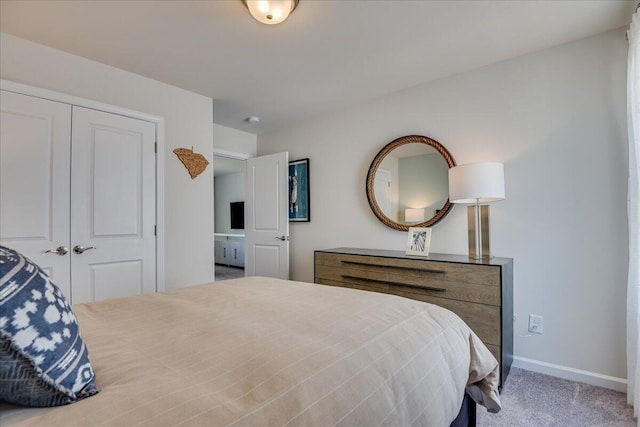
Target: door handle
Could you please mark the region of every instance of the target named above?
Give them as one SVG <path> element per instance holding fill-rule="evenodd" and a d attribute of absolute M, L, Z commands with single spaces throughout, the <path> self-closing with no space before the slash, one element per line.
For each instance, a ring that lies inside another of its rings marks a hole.
<path fill-rule="evenodd" d="M 68 253 L 68 249 L 67 248 L 63 246 L 59 246 L 54 250 L 48 250 L 43 253 L 54 253 L 60 256 L 63 256 L 67 254 Z"/>
<path fill-rule="evenodd" d="M 84 247 L 80 245 L 76 245 L 73 249 L 73 251 L 77 254 L 81 254 L 88 250 L 94 249 L 98 249 L 94 247 L 93 246 L 85 248 Z"/>
<path fill-rule="evenodd" d="M 280 240 L 283 241 L 289 240 L 289 236 L 284 236 L 285 235 L 281 236 L 278 237 L 277 235 L 275 238 Z"/>

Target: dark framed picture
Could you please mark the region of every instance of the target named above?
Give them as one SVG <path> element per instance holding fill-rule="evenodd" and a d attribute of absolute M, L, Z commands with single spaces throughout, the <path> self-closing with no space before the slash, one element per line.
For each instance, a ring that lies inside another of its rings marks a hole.
<path fill-rule="evenodd" d="M 289 222 L 310 222 L 310 216 L 309 166 L 309 159 L 303 159 L 289 162 Z"/>

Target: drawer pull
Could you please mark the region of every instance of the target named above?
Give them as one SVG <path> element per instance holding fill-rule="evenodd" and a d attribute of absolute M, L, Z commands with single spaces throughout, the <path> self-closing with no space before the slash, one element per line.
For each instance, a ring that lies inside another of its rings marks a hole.
<path fill-rule="evenodd" d="M 341 260 L 341 263 L 345 264 L 356 265 L 370 266 L 379 267 L 386 267 L 383 265 L 374 264 L 370 263 L 362 262 L 351 261 Z"/>
<path fill-rule="evenodd" d="M 446 274 L 446 271 L 442 270 L 429 269 L 419 268 L 410 267 L 396 266 L 390 266 L 387 268 L 393 268 L 403 270 L 407 270 L 421 272 L 431 273 L 442 274 Z"/>
<path fill-rule="evenodd" d="M 446 292 L 448 289 L 428 286 L 424 286 L 399 282 L 388 281 L 384 280 L 368 278 L 349 275 L 341 275 L 342 278 L 349 279 L 353 279 L 370 282 L 388 284 L 415 288 L 434 291 L 439 292 Z"/>
<path fill-rule="evenodd" d="M 382 265 L 363 262 L 351 261 L 342 260 L 341 262 L 345 264 L 358 265 L 368 266 L 381 267 L 396 269 L 403 270 L 408 270 L 422 272 L 441 274 L 446 274 L 446 271 L 442 270 L 429 269 L 412 267 L 396 266 L 388 266 Z"/>

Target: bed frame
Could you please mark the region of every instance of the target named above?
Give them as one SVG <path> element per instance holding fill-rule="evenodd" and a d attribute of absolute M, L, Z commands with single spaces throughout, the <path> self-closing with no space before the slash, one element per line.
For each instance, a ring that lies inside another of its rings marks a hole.
<path fill-rule="evenodd" d="M 476 404 L 474 400 L 466 393 L 465 393 L 464 397 L 459 414 L 458 415 L 451 424 L 450 427 L 476 427 Z"/>

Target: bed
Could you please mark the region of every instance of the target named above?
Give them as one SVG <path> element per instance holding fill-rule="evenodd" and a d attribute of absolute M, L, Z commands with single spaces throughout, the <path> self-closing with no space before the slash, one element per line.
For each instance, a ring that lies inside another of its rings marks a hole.
<path fill-rule="evenodd" d="M 260 277 L 247 277 L 167 292 L 73 306 L 101 392 L 70 405 L 42 409 L 0 405 L 0 426 L 72 426 L 76 425 L 205 426 L 440 426 L 459 425 L 465 393 L 494 413 L 500 410 L 498 387 L 498 363 L 476 335 L 455 314 L 437 306 L 395 296 L 357 290 Z"/>

